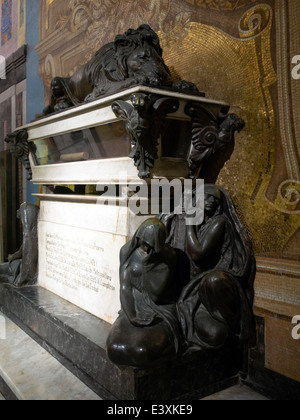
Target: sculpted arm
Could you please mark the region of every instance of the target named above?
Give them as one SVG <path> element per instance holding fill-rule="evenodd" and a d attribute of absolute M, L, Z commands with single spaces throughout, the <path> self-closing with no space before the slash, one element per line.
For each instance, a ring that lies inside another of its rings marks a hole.
<path fill-rule="evenodd" d="M 136 317 L 137 317 L 134 298 L 133 291 L 133 287 L 131 281 L 130 269 L 126 268 L 123 271 L 121 268 L 120 279 L 120 294 L 121 306 L 123 310 L 127 316 L 129 320 L 133 325 L 137 325 L 136 321 Z"/>
<path fill-rule="evenodd" d="M 170 247 L 166 247 L 164 264 L 162 264 L 159 272 L 152 274 L 151 281 L 148 286 L 148 291 L 149 295 L 155 304 L 164 304 L 168 303 L 171 298 L 172 301 L 172 291 L 174 278 L 174 274 L 176 266 L 177 259 L 176 252 Z"/>
<path fill-rule="evenodd" d="M 209 230 L 207 230 L 205 236 L 204 235 L 200 242 L 197 237 L 196 232 L 195 226 L 187 226 L 187 248 L 191 256 L 194 261 L 200 261 L 206 258 L 208 258 L 214 253 L 219 251 L 222 242 L 224 237 L 225 227 L 225 222 L 223 218 L 217 218 L 211 225 Z"/>

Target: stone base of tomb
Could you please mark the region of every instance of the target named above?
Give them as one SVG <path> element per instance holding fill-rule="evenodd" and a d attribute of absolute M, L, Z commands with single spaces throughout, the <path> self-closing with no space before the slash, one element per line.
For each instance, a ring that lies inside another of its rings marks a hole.
<path fill-rule="evenodd" d="M 0 284 L 0 310 L 87 385 L 103 399 L 110 400 L 197 400 L 226 388 L 238 382 L 243 370 L 244 354 L 238 343 L 233 343 L 221 351 L 210 352 L 204 351 L 196 351 L 190 354 L 181 356 L 174 360 L 151 369 L 137 369 L 129 367 L 117 367 L 109 361 L 106 352 L 106 341 L 111 325 L 58 296 L 39 286 L 27 287 L 18 289 L 6 284 Z"/>

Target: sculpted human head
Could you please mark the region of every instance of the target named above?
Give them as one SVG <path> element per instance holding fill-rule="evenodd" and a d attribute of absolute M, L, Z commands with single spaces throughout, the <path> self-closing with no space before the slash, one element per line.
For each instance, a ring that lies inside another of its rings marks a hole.
<path fill-rule="evenodd" d="M 210 217 L 214 215 L 217 209 L 221 203 L 221 193 L 217 186 L 213 185 L 205 185 L 204 192 L 204 207 L 205 215 L 210 216 Z"/>
<path fill-rule="evenodd" d="M 162 251 L 165 245 L 166 239 L 166 228 L 162 222 L 155 218 L 151 218 L 144 222 L 140 227 L 137 232 L 136 236 L 139 241 L 139 246 L 140 244 L 141 249 L 149 255 L 158 254 Z"/>
<path fill-rule="evenodd" d="M 55 77 L 51 82 L 51 89 L 54 96 L 58 98 L 59 97 L 64 95 L 64 89 L 60 78 L 59 77 Z"/>

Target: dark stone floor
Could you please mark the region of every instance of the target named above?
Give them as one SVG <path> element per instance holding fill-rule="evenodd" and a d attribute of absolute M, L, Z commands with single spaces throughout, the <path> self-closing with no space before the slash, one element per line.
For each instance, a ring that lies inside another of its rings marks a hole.
<path fill-rule="evenodd" d="M 3 323 L 0 338 L 0 400 L 4 400 L 3 395 L 8 399 L 35 400 L 41 399 L 52 400 L 80 400 L 109 399 L 106 394 L 101 396 L 111 376 L 114 380 L 111 385 L 123 385 L 122 396 L 115 395 L 114 400 L 124 400 L 134 392 L 130 388 L 133 377 L 128 369 L 119 370 L 106 359 L 105 342 L 108 327 L 101 321 L 56 296 L 38 288 L 29 288 L 18 290 L 2 285 L 0 319 Z M 236 385 L 238 378 L 235 373 L 230 371 L 220 382 L 222 386 L 214 386 L 209 390 L 202 384 L 195 383 L 192 400 L 201 400 L 202 396 L 226 387 L 225 391 L 211 395 L 203 400 L 266 400 L 263 396 L 255 392 L 247 386 Z M 167 373 L 175 376 L 174 383 L 190 387 L 191 375 L 186 366 L 190 366 L 194 369 L 204 370 L 205 363 L 196 366 L 197 354 L 192 354 L 187 362 L 183 360 L 168 366 Z M 158 388 L 157 376 L 164 385 L 166 379 L 154 371 L 139 377 L 139 392 L 145 388 L 151 397 L 145 399 L 143 392 L 137 400 L 157 400 Z M 207 378 L 207 371 L 194 378 Z M 232 353 L 227 357 L 224 351 L 224 360 L 231 360 Z M 103 382 L 99 386 L 94 382 L 100 378 Z M 90 356 L 82 359 L 82 354 L 87 354 L 86 347 Z M 188 395 L 182 392 L 172 398 Z M 72 342 L 78 350 L 78 355 L 74 351 Z M 95 375 L 96 379 L 90 380 L 91 375 Z M 74 360 L 78 365 L 68 363 Z M 224 361 L 217 366 L 225 366 Z M 10 311 L 5 307 L 9 303 Z M 4 310 L 9 312 L 11 319 Z M 39 367 L 32 370 L 32 366 Z M 90 376 L 85 375 L 86 370 Z M 90 363 L 86 366 L 86 360 Z M 235 369 L 239 369 L 240 364 Z"/>
<path fill-rule="evenodd" d="M 261 395 L 255 392 L 249 388 L 245 386 L 241 386 L 237 385 L 203 399 L 204 400 L 242 400 L 246 401 L 253 400 L 251 401 L 260 400 L 268 400 L 268 399 Z M 1 393 L 0 396 L 0 401 L 1 401 L 5 400 Z"/>
<path fill-rule="evenodd" d="M 205 398 L 202 400 L 269 400 L 260 394 L 254 391 L 250 388 L 246 386 L 235 385 L 235 386 L 229 388 L 225 390 Z"/>

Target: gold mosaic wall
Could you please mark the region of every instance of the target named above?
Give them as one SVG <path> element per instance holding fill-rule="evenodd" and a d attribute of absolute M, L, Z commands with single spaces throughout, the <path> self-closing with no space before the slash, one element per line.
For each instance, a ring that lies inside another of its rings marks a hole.
<path fill-rule="evenodd" d="M 72 74 L 77 67 L 84 63 L 104 44 L 113 40 L 115 35 L 143 23 L 148 23 L 159 33 L 164 51 L 164 57 L 175 78 L 193 81 L 209 98 L 224 100 L 231 104 L 231 109 L 245 119 L 246 127 L 236 138 L 236 150 L 220 172 L 217 182 L 226 187 L 232 196 L 257 253 L 281 253 L 286 250 L 299 255 L 299 237 L 296 233 L 300 225 L 300 175 L 299 154 L 300 114 L 295 112 L 299 104 L 300 82 L 291 78 L 291 54 L 300 54 L 300 0 L 138 0 L 40 0 L 40 42 L 37 48 L 40 60 L 40 73 L 44 80 L 47 102 L 50 80 L 55 76 L 66 76 Z"/>

